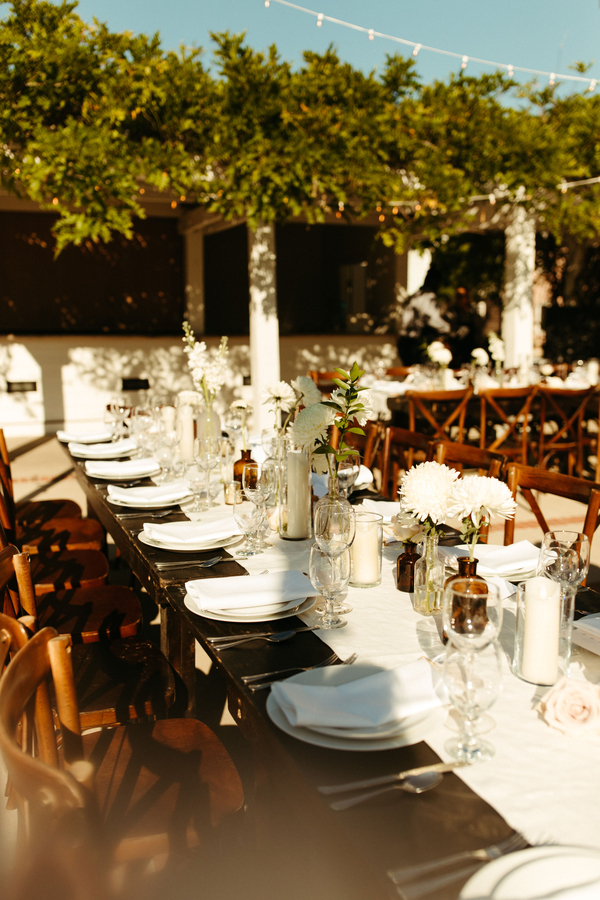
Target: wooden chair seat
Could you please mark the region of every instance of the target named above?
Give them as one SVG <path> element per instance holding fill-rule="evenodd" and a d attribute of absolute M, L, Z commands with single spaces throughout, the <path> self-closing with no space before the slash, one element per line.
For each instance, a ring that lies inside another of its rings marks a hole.
<path fill-rule="evenodd" d="M 193 719 L 171 719 L 125 726 L 83 736 L 83 757 L 92 763 L 96 772 L 94 783 L 106 833 L 114 848 L 117 861 L 175 852 L 183 854 L 186 850 L 205 844 L 206 836 L 228 816 L 240 810 L 243 802 L 241 782 L 229 755 L 219 740 L 205 724 Z"/>
<path fill-rule="evenodd" d="M 82 518 L 82 509 L 75 501 L 67 499 L 50 499 L 46 500 L 16 502 L 15 507 L 15 517 L 24 526 L 28 527 L 54 519 L 71 518 Z"/>
<path fill-rule="evenodd" d="M 62 590 L 99 587 L 104 584 L 108 575 L 109 567 L 107 558 L 102 552 L 95 550 L 81 550 L 56 553 L 48 556 L 37 554 L 31 557 L 31 568 L 35 591 L 37 596 Z"/>
<path fill-rule="evenodd" d="M 72 551 L 81 550 L 93 550 L 100 551 L 104 544 L 104 533 L 101 524 L 92 519 L 80 519 L 62 518 L 24 527 L 17 520 L 16 525 L 16 543 L 21 546 L 22 550 L 31 554 L 44 553 L 58 553 L 68 550 Z"/>
<path fill-rule="evenodd" d="M 124 586 L 103 584 L 99 587 L 70 590 L 43 594 L 37 602 L 37 618 L 40 628 L 48 626 L 54 628 L 60 634 L 66 634 L 70 636 L 73 643 L 88 643 L 100 640 L 112 640 L 135 636 L 141 626 L 142 612 L 139 601 L 133 590 Z"/>
<path fill-rule="evenodd" d="M 124 640 L 74 645 L 72 649 L 72 660 L 82 729 L 126 723 L 149 717 L 165 718 L 175 699 L 175 681 L 173 672 L 165 656 L 156 645 L 149 641 L 134 637 Z M 52 706 L 56 707 L 55 698 L 51 689 Z"/>

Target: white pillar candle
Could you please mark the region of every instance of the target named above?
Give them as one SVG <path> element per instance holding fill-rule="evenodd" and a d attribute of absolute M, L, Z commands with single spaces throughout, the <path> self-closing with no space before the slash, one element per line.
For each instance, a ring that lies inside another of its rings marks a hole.
<path fill-rule="evenodd" d="M 193 462 L 194 454 L 194 411 L 192 406 L 186 404 L 178 407 L 177 414 L 181 429 L 181 434 L 179 447 L 181 459 L 186 462 Z"/>
<path fill-rule="evenodd" d="M 354 540 L 351 546 L 352 571 L 351 582 L 356 585 L 372 585 L 378 583 L 381 577 L 380 564 L 380 550 L 382 517 L 378 514 L 362 513 L 356 510 L 356 528 Z"/>
<path fill-rule="evenodd" d="M 176 410 L 174 406 L 162 406 L 160 412 L 166 431 L 173 431 L 175 426 L 175 420 Z"/>
<path fill-rule="evenodd" d="M 303 451 L 295 450 L 289 450 L 287 456 L 287 538 L 303 539 L 308 537 L 309 531 L 309 464 L 307 455 Z"/>
<path fill-rule="evenodd" d="M 522 677 L 531 683 L 550 685 L 556 681 L 558 676 L 559 643 L 560 625 L 560 584 L 544 577 L 535 577 L 527 581 L 525 586 L 522 667 Z"/>

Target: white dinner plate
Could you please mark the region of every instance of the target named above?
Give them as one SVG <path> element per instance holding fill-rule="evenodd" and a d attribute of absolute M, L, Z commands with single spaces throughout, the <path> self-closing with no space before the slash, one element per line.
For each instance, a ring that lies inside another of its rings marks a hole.
<path fill-rule="evenodd" d="M 132 453 L 135 453 L 135 448 L 130 447 L 125 449 L 119 449 L 117 444 L 115 444 L 114 449 L 110 452 L 97 455 L 91 451 L 87 452 L 80 451 L 80 452 L 69 450 L 72 457 L 97 462 L 131 456 Z M 112 446 L 107 443 L 102 446 L 109 447 Z"/>
<path fill-rule="evenodd" d="M 199 616 L 213 620 L 236 623 L 267 622 L 302 614 L 308 611 L 315 604 L 317 597 L 309 597 L 301 601 L 291 601 L 289 607 L 276 613 L 247 615 L 235 614 L 230 611 L 223 611 L 221 612 L 204 610 L 200 611 L 195 601 L 187 592 L 184 598 L 185 606 L 192 612 Z"/>
<path fill-rule="evenodd" d="M 540 846 L 509 854 L 494 860 L 480 869 L 467 883 L 460 893 L 459 900 L 480 900 L 485 897 L 491 900 L 538 900 L 572 889 L 575 897 L 587 900 L 600 896 L 600 852 L 590 848 L 565 846 Z"/>
<path fill-rule="evenodd" d="M 242 540 L 243 536 L 236 534 L 224 539 L 198 542 L 197 544 L 188 544 L 160 542 L 152 538 L 143 531 L 138 534 L 139 542 L 156 549 L 190 553 L 227 547 Z"/>
<path fill-rule="evenodd" d="M 168 501 L 158 498 L 153 501 L 138 502 L 124 501 L 118 498 L 107 495 L 106 500 L 113 505 L 134 509 L 146 510 L 166 508 L 172 506 L 179 505 L 187 500 L 191 495 L 187 494 L 179 499 Z"/>
<path fill-rule="evenodd" d="M 121 481 L 127 482 L 148 477 L 152 477 L 156 475 L 160 472 L 160 467 L 157 463 L 156 467 L 151 470 L 141 473 L 130 472 L 121 474 L 111 474 L 103 475 L 86 472 L 89 478 L 96 480 L 120 482 Z"/>
<path fill-rule="evenodd" d="M 267 700 L 267 712 L 272 721 L 284 732 L 304 742 L 326 748 L 359 751 L 366 751 L 390 749 L 406 746 L 419 742 L 434 728 L 441 724 L 448 711 L 441 708 L 435 708 L 416 724 L 386 737 L 358 740 L 354 738 L 332 736 L 303 727 L 291 725 L 273 694 L 270 691 Z M 287 680 L 310 685 L 340 685 L 380 672 L 380 667 L 365 665 L 342 666 L 323 667 L 298 674 Z"/>
<path fill-rule="evenodd" d="M 396 735 L 416 726 L 428 716 L 431 711 L 427 710 L 402 719 L 375 726 L 347 728 L 339 727 L 311 726 L 309 730 L 334 737 L 355 740 L 377 740 Z"/>

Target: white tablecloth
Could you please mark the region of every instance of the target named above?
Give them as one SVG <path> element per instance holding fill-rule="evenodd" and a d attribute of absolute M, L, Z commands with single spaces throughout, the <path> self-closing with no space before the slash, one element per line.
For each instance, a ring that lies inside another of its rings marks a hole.
<path fill-rule="evenodd" d="M 497 725 L 486 737 L 495 746 L 496 754 L 493 760 L 456 773 L 478 794 L 491 805 L 532 844 L 547 842 L 593 846 L 600 849 L 600 779 L 597 774 L 600 757 L 600 736 L 568 737 L 546 725 L 534 710 L 535 703 L 546 690 L 517 679 L 510 671 L 508 659 L 512 654 L 514 627 L 514 604 L 506 600 L 501 642 L 505 652 L 503 693 L 489 712 Z M 434 618 L 421 616 L 413 612 L 410 595 L 395 590 L 394 573 L 398 547 L 384 549 L 384 570 L 382 586 L 370 589 L 349 588 L 348 601 L 353 607 L 346 627 L 332 632 L 319 631 L 318 636 L 343 659 L 357 651 L 359 662 L 391 667 L 426 655 L 432 658 L 444 652 Z M 291 542 L 274 537 L 271 549 L 242 563 L 253 573 L 291 568 L 307 572 L 311 541 Z M 584 651 L 573 663 L 574 676 L 600 682 L 600 657 Z M 427 742 L 443 760 L 449 760 L 443 745 L 456 732 L 443 725 L 430 734 Z M 307 623 L 311 621 L 310 613 L 303 617 Z"/>

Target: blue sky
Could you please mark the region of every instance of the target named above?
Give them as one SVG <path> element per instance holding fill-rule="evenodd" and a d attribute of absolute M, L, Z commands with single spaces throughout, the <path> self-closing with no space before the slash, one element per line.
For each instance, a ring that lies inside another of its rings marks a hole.
<path fill-rule="evenodd" d="M 600 0 L 315 0 L 298 3 L 319 12 L 379 31 L 462 54 L 549 71 L 569 72 L 568 66 L 576 60 L 595 61 L 589 75 L 600 80 Z M 333 41 L 342 58 L 365 70 L 383 65 L 386 53 L 397 50 L 398 46 L 382 39 L 369 40 L 367 36 L 327 22 L 317 28 L 315 18 L 273 2 L 266 9 L 263 0 L 88 0 L 80 0 L 78 12 L 87 21 L 94 17 L 107 22 L 112 29 L 145 32 L 160 31 L 164 48 L 175 48 L 181 44 L 203 46 L 210 53 L 209 31 L 246 31 L 248 43 L 257 50 L 276 43 L 283 57 L 298 64 L 304 49 L 322 51 Z M 460 67 L 460 61 L 420 51 L 417 69 L 424 80 L 445 79 Z M 471 62 L 467 71 L 478 75 L 484 68 Z"/>
<path fill-rule="evenodd" d="M 310 0 L 298 3 L 319 12 L 379 31 L 462 54 L 549 71 L 570 72 L 568 66 L 576 60 L 594 63 L 589 75 L 600 80 L 600 0 Z M 397 45 L 382 39 L 369 40 L 366 35 L 326 22 L 319 28 L 314 17 L 282 6 L 272 0 L 270 7 L 265 9 L 264 0 L 80 0 L 78 12 L 87 21 L 97 18 L 108 23 L 111 29 L 160 34 L 165 48 L 176 48 L 181 44 L 205 47 L 210 61 L 210 31 L 246 31 L 248 43 L 256 49 L 264 49 L 274 42 L 285 59 L 299 63 L 304 49 L 323 51 L 331 41 L 337 48 L 342 59 L 366 70 L 383 65 L 386 53 L 399 49 Z M 421 50 L 418 59 L 418 70 L 423 80 L 442 79 L 460 68 L 460 62 Z M 469 62 L 468 73 L 479 74 L 486 68 Z M 7 13 L 7 4 L 1 3 L 0 11 Z"/>

